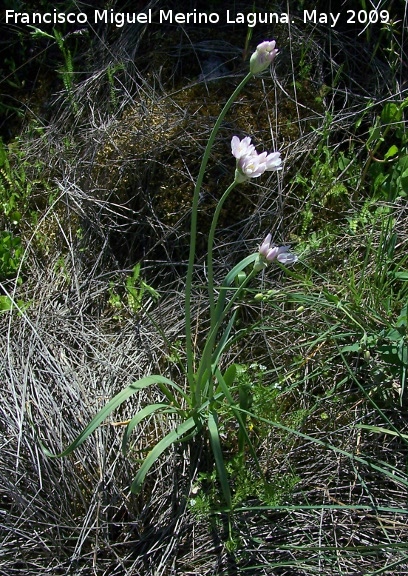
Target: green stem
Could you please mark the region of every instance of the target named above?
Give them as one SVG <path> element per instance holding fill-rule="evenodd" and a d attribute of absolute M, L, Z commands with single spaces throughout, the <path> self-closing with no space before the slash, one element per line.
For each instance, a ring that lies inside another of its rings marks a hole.
<path fill-rule="evenodd" d="M 225 191 L 218 202 L 213 218 L 208 238 L 207 261 L 207 266 L 208 288 L 210 311 L 211 323 L 211 327 L 213 326 L 215 309 L 214 290 L 213 261 L 213 254 L 215 233 L 219 218 L 223 205 L 230 193 L 238 183 L 235 180 Z"/>
<path fill-rule="evenodd" d="M 224 106 L 213 128 L 205 149 L 193 195 L 191 222 L 190 237 L 190 245 L 185 294 L 185 322 L 187 365 L 187 375 L 190 388 L 193 398 L 195 393 L 195 382 L 193 364 L 194 364 L 192 338 L 191 313 L 191 301 L 192 283 L 196 246 L 197 222 L 199 196 L 206 168 L 213 143 L 223 120 L 226 114 L 237 97 L 249 80 L 253 77 L 252 73 L 248 73 L 234 91 Z"/>

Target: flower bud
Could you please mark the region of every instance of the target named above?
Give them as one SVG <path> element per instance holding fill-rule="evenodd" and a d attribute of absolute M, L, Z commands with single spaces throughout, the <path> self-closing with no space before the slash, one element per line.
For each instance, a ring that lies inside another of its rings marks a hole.
<path fill-rule="evenodd" d="M 265 41 L 261 43 L 257 46 L 256 51 L 252 55 L 250 59 L 250 72 L 255 75 L 267 69 L 273 61 L 278 53 L 278 49 L 276 49 L 276 40 L 270 41 Z"/>

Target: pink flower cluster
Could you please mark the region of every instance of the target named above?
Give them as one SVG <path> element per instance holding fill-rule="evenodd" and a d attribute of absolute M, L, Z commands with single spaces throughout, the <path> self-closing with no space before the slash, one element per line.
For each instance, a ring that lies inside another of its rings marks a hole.
<path fill-rule="evenodd" d="M 250 178 L 255 178 L 260 176 L 266 171 L 276 171 L 281 169 L 281 162 L 280 152 L 274 152 L 270 153 L 264 152 L 260 154 L 256 151 L 250 137 L 246 137 L 241 140 L 236 136 L 233 136 L 231 143 L 231 148 L 233 156 L 237 159 L 235 178 L 235 182 L 243 182 Z"/>
<path fill-rule="evenodd" d="M 259 249 L 258 257 L 253 267 L 258 271 L 266 267 L 267 265 L 275 260 L 285 265 L 289 265 L 294 263 L 298 260 L 297 256 L 289 251 L 290 247 L 286 246 L 277 247 L 272 244 L 272 237 L 270 232 L 265 238 Z"/>

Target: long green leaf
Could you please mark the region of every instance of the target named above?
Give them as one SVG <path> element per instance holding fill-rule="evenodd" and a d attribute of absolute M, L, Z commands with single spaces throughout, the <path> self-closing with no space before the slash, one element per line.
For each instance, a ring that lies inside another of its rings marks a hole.
<path fill-rule="evenodd" d="M 218 365 L 218 362 L 224 350 L 230 334 L 231 330 L 234 325 L 237 313 L 237 309 L 232 315 L 215 350 L 212 357 L 212 365 Z"/>
<path fill-rule="evenodd" d="M 210 410 L 208 418 L 208 426 L 211 445 L 215 460 L 216 467 L 225 501 L 229 509 L 232 509 L 232 498 L 228 480 L 228 477 L 222 453 L 216 413 L 212 410 Z"/>
<path fill-rule="evenodd" d="M 177 409 L 166 404 L 162 403 L 158 403 L 149 405 L 140 410 L 130 421 L 127 426 L 123 437 L 122 444 L 122 453 L 126 456 L 128 442 L 131 434 L 134 428 L 145 418 L 156 412 L 165 413 L 173 413 L 177 412 Z"/>
<path fill-rule="evenodd" d="M 407 434 L 403 434 L 396 430 L 392 430 L 381 427 L 361 424 L 357 424 L 356 423 L 355 428 L 364 429 L 376 433 L 386 434 L 390 435 L 397 436 L 406 440 L 408 440 L 408 436 Z"/>
<path fill-rule="evenodd" d="M 167 381 L 165 382 L 162 381 L 164 377 L 160 377 L 161 379 L 160 381 L 156 379 L 156 382 L 159 388 L 169 401 L 169 402 L 174 404 L 175 406 L 180 407 L 180 405 L 177 401 L 174 395 L 173 395 L 168 387 L 169 382 L 171 382 L 171 387 L 179 393 L 188 404 L 189 400 L 189 397 L 182 388 L 172 381 L 165 379 Z"/>
<path fill-rule="evenodd" d="M 120 392 L 106 404 L 106 406 L 100 410 L 87 426 L 69 446 L 59 454 L 53 454 L 47 449 L 39 438 L 39 442 L 45 455 L 51 458 L 60 458 L 68 455 L 81 445 L 96 429 L 112 412 L 134 394 L 142 389 L 154 384 L 162 383 L 172 387 L 179 388 L 172 381 L 159 375 L 152 375 L 143 378 L 133 383 L 125 389 Z"/>
<path fill-rule="evenodd" d="M 227 292 L 227 290 L 233 283 L 237 275 L 257 259 L 258 255 L 257 253 L 253 253 L 242 260 L 234 267 L 232 268 L 226 276 L 220 288 L 220 293 L 217 302 L 215 314 L 216 320 L 218 320 L 223 311 Z M 240 288 L 235 289 L 238 291 Z"/>
<path fill-rule="evenodd" d="M 131 485 L 131 492 L 135 494 L 139 493 L 140 491 L 146 476 L 150 469 L 166 449 L 174 443 L 180 441 L 184 435 L 197 425 L 192 416 L 178 426 L 157 443 L 143 462 Z"/>

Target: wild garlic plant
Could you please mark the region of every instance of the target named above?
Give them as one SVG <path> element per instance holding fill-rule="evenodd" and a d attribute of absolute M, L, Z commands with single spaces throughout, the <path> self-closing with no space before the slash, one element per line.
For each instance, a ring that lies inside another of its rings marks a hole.
<path fill-rule="evenodd" d="M 148 386 L 158 386 L 163 394 L 162 402 L 147 405 L 136 413 L 127 423 L 122 444 L 123 453 L 126 454 L 131 434 L 135 427 L 151 415 L 174 415 L 175 427 L 160 440 L 148 454 L 139 469 L 131 485 L 131 490 L 134 494 L 139 492 L 149 471 L 158 459 L 171 445 L 188 440 L 205 431 L 209 436 L 219 480 L 227 509 L 232 510 L 232 496 L 222 452 L 217 406 L 225 402 L 238 422 L 239 432 L 238 445 L 242 451 L 246 444 L 256 463 L 258 462 L 255 451 L 246 430 L 244 412 L 247 407 L 233 398 L 231 388 L 236 378 L 237 365 L 232 364 L 222 373 L 220 368 L 222 356 L 229 348 L 234 340 L 232 333 L 237 314 L 237 303 L 243 292 L 255 276 L 274 260 L 286 265 L 296 262 L 297 258 L 286 246 L 278 247 L 273 245 L 271 234 L 267 234 L 258 251 L 245 257 L 228 272 L 221 286 L 214 287 L 213 260 L 214 239 L 218 220 L 223 204 L 236 186 L 253 178 L 260 178 L 265 172 L 281 170 L 282 162 L 280 152 L 258 152 L 248 136 L 241 139 L 234 135 L 231 142 L 231 151 L 236 160 L 235 177 L 217 204 L 208 236 L 207 266 L 210 324 L 200 355 L 193 348 L 191 302 L 196 245 L 198 202 L 204 174 L 213 144 L 224 117 L 248 81 L 268 68 L 273 62 L 278 52 L 275 41 L 265 41 L 258 45 L 250 60 L 250 70 L 226 103 L 213 128 L 206 146 L 195 188 L 192 204 L 190 247 L 185 294 L 186 378 L 187 382 L 177 383 L 162 375 L 149 375 L 138 380 L 120 392 L 106 404 L 70 446 L 58 455 L 51 454 L 43 445 L 44 452 L 51 457 L 66 456 L 81 445 L 110 414 L 130 397 Z M 237 279 L 241 280 L 237 287 Z"/>

